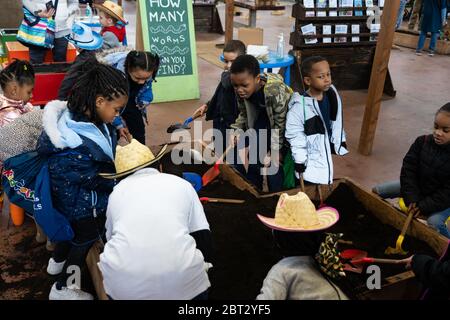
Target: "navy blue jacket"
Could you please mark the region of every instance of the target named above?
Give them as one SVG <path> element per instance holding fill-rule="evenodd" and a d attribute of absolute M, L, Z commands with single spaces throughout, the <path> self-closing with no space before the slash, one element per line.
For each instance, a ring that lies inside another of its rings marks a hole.
<path fill-rule="evenodd" d="M 435 33 L 442 29 L 443 20 L 442 19 L 442 9 L 446 8 L 446 0 L 427 0 L 422 2 L 422 15 L 421 19 L 420 30 L 424 32 L 431 32 Z"/>
<path fill-rule="evenodd" d="M 86 137 L 82 137 L 83 142 L 78 148 L 58 150 L 44 131 L 39 138 L 37 149 L 40 154 L 45 154 L 49 156 L 48 161 L 52 193 L 52 198 L 54 207 L 67 217 L 69 221 L 85 218 L 94 215 L 105 215 L 108 202 L 108 198 L 114 186 L 114 180 L 109 180 L 99 177 L 98 173 L 110 173 L 115 172 L 114 163 L 103 151 L 96 143 Z M 117 144 L 117 140 L 115 128 L 108 124 L 108 127 L 112 138 L 113 152 Z"/>

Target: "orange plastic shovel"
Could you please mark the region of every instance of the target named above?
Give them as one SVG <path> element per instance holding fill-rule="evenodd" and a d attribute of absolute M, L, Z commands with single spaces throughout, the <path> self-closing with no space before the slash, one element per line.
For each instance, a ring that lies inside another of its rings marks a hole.
<path fill-rule="evenodd" d="M 225 151 L 221 156 L 215 163 L 214 166 L 209 169 L 202 177 L 202 185 L 205 186 L 215 179 L 220 173 L 219 166 L 223 161 L 226 155 L 234 146 L 232 143 L 231 145 L 229 145 Z"/>

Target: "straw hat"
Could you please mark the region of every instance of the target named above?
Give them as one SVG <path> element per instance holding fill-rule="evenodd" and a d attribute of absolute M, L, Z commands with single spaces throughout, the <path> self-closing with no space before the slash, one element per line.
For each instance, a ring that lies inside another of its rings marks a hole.
<path fill-rule="evenodd" d="M 100 173 L 99 176 L 108 179 L 114 179 L 122 177 L 131 174 L 138 170 L 146 167 L 156 162 L 161 159 L 164 155 L 168 145 L 167 144 L 163 146 L 156 156 L 154 156 L 151 150 L 146 146 L 140 143 L 137 140 L 133 139 L 128 145 L 124 146 L 117 146 L 116 151 L 115 163 L 116 173 Z"/>
<path fill-rule="evenodd" d="M 127 23 L 125 19 L 124 18 L 123 11 L 122 7 L 115 3 L 111 1 L 108 0 L 101 3 L 102 2 L 94 3 L 94 7 L 102 11 L 103 11 L 112 17 L 126 24 Z"/>
<path fill-rule="evenodd" d="M 257 215 L 261 222 L 270 228 L 282 231 L 293 232 L 319 231 L 330 227 L 336 223 L 339 219 L 339 215 L 336 209 L 329 207 L 324 207 L 318 210 L 316 210 L 314 205 L 306 194 L 300 191 L 298 194 L 291 196 L 285 193 L 281 195 L 276 207 L 275 218 L 269 218 L 261 215 Z"/>

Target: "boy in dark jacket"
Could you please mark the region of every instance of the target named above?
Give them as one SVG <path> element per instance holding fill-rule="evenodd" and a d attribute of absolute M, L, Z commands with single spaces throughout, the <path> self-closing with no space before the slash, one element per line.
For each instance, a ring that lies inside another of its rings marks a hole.
<path fill-rule="evenodd" d="M 446 237 L 450 238 L 450 233 L 447 226 L 447 221 L 450 216 L 450 102 L 439 109 L 435 116 L 434 131 L 432 135 L 418 137 L 404 158 L 400 177 L 401 187 L 401 194 L 404 199 L 406 205 L 410 208 L 415 207 L 417 213 L 428 217 L 427 221 L 429 225 L 435 228 Z"/>
<path fill-rule="evenodd" d="M 206 121 L 213 120 L 213 128 L 221 132 L 221 139 L 214 139 L 219 143 L 215 145 L 215 150 L 225 150 L 226 146 L 225 142 L 226 130 L 230 129 L 230 125 L 234 123 L 238 115 L 237 101 L 233 86 L 231 84 L 229 69 L 236 58 L 246 53 L 246 48 L 244 43 L 238 40 L 231 40 L 225 44 L 223 51 L 224 61 L 224 71 L 221 75 L 221 79 L 212 98 L 205 104 L 200 107 L 194 112 L 193 117 L 198 115 L 203 116 L 206 112 Z"/>

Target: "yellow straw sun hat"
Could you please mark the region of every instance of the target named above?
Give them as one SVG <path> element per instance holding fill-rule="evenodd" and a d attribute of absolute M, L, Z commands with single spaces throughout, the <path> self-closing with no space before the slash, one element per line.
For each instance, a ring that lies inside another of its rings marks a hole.
<path fill-rule="evenodd" d="M 339 214 L 336 209 L 329 207 L 324 207 L 318 210 L 317 211 L 314 205 L 306 194 L 302 192 L 300 192 L 295 195 L 291 196 L 285 193 L 281 195 L 276 207 L 275 218 L 271 218 L 260 215 L 257 215 L 261 222 L 270 228 L 282 231 L 293 232 L 300 232 L 317 231 L 329 228 L 339 220 Z"/>
<path fill-rule="evenodd" d="M 155 157 L 152 152 L 148 147 L 140 143 L 137 140 L 133 139 L 128 145 L 124 146 L 117 146 L 116 151 L 115 163 L 116 173 L 100 173 L 99 176 L 109 179 L 114 179 L 122 177 L 130 174 L 138 170 L 146 167 L 161 159 L 164 155 L 168 145 L 167 144 L 162 147 Z"/>

